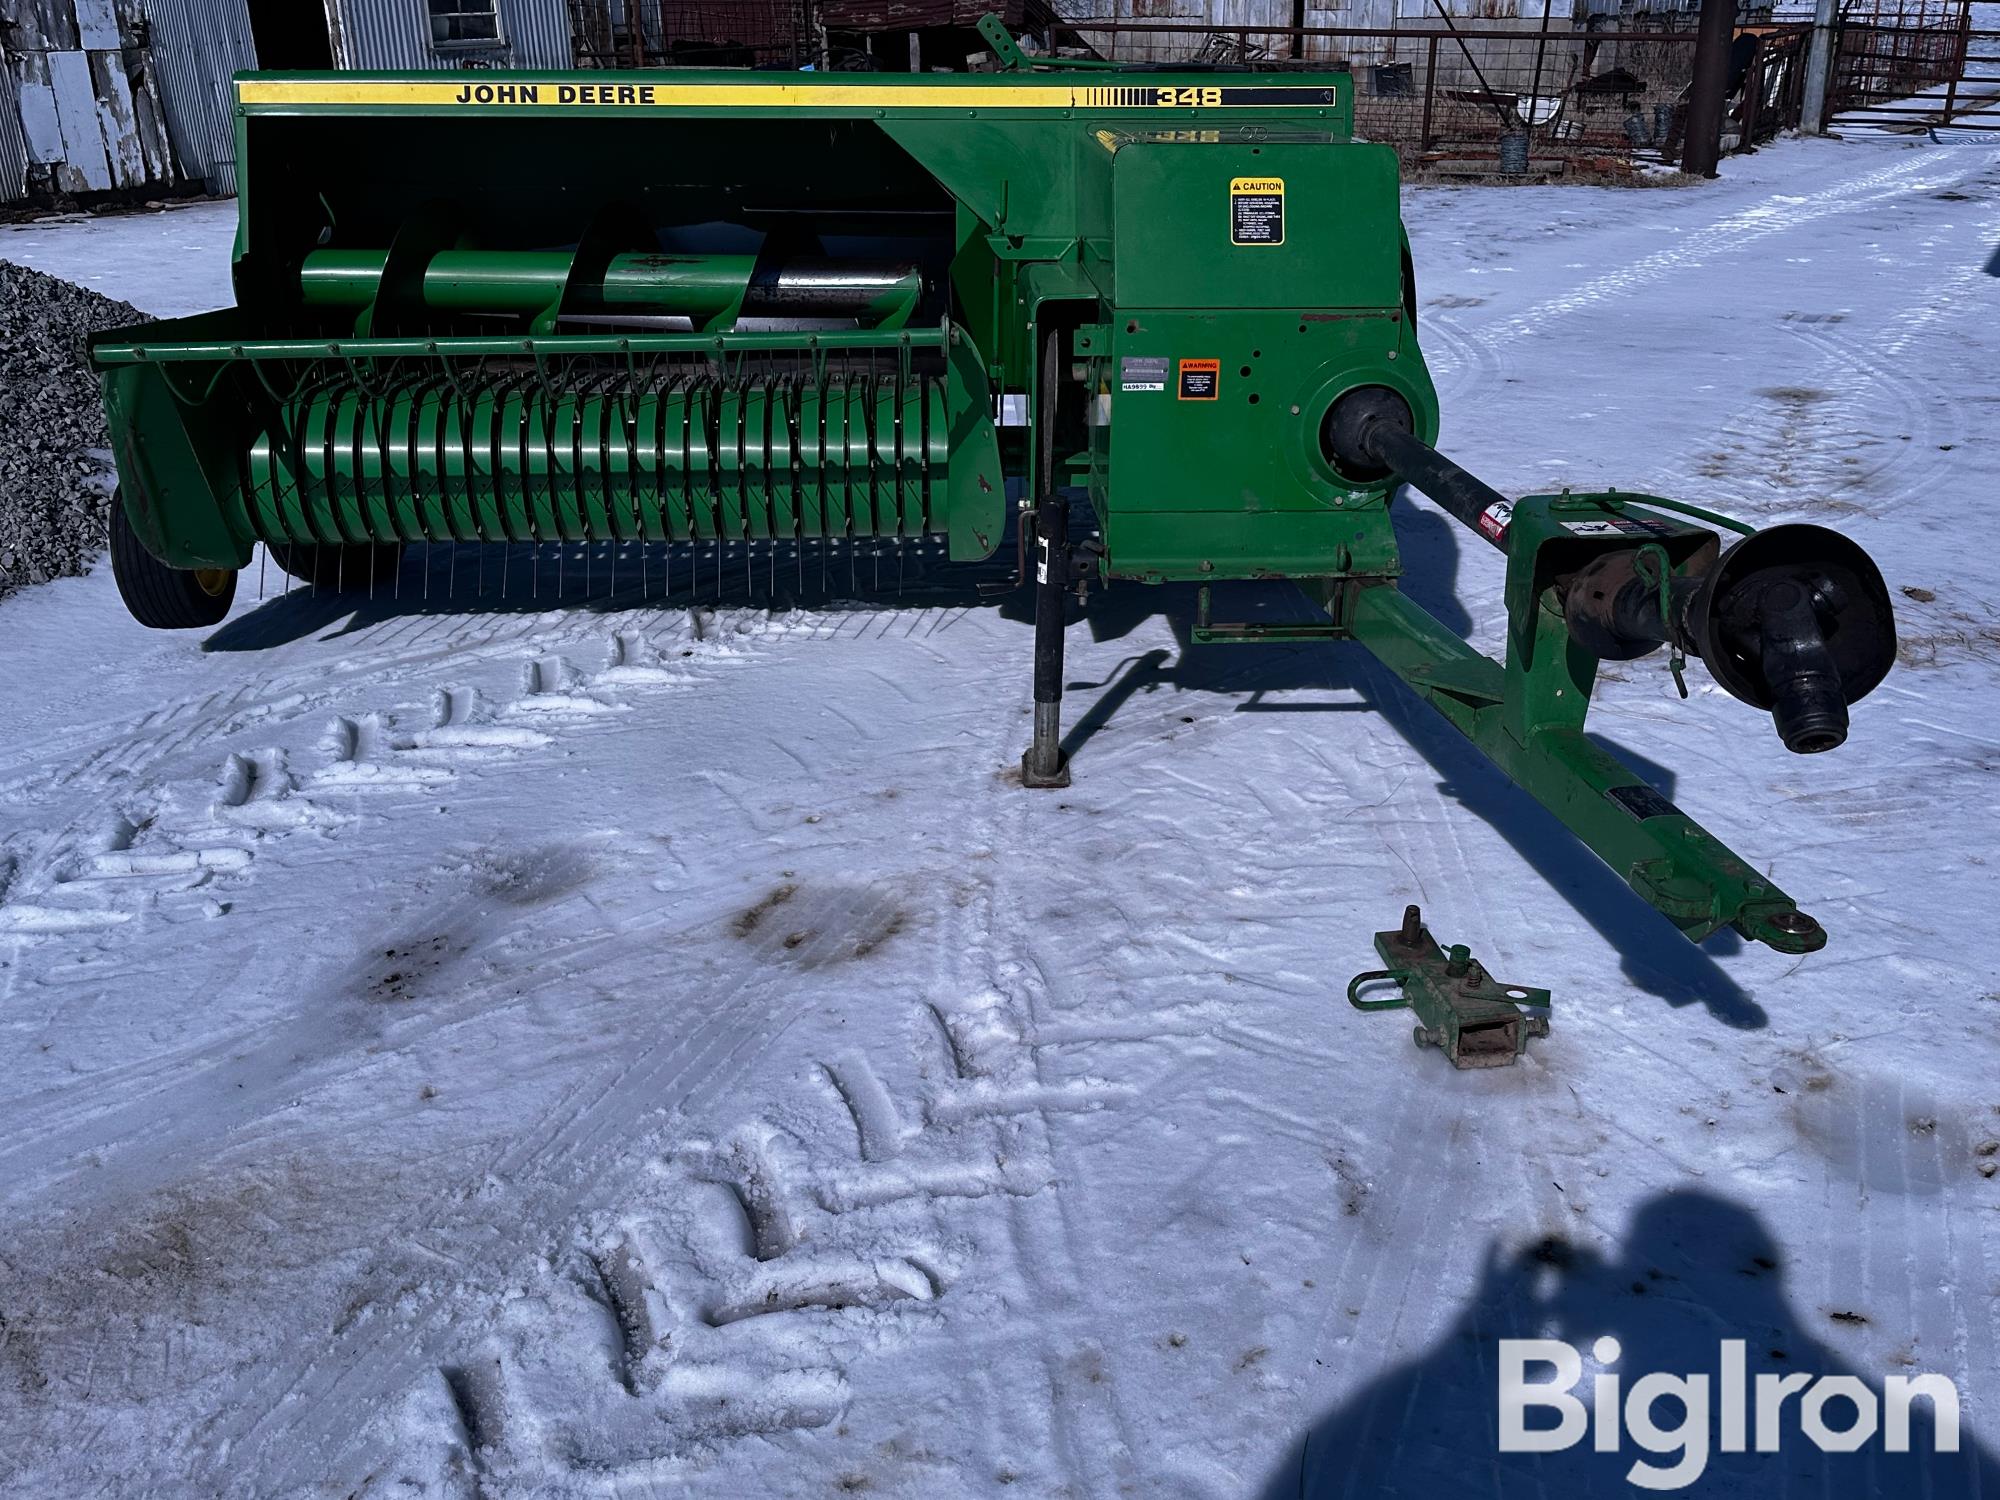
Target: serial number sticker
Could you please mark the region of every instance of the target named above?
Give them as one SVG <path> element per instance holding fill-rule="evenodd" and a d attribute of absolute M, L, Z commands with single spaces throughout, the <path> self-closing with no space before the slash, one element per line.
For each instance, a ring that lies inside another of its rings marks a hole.
<path fill-rule="evenodd" d="M 1219 399 L 1219 379 L 1220 363 L 1218 359 L 1184 359 L 1179 360 L 1178 377 L 1178 397 L 1182 400 L 1204 400 L 1211 401 Z"/>
<path fill-rule="evenodd" d="M 1126 356 L 1121 361 L 1121 389 L 1126 392 L 1143 391 L 1162 391 L 1166 389 L 1170 362 L 1166 356 Z"/>
<path fill-rule="evenodd" d="M 1283 179 L 1274 177 L 1237 177 L 1230 180 L 1230 236 L 1232 244 L 1243 246 L 1279 246 L 1285 242 L 1285 188 Z"/>

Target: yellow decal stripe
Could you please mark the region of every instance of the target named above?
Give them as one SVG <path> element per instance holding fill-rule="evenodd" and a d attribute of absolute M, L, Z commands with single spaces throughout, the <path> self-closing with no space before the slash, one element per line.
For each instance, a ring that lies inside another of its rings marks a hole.
<path fill-rule="evenodd" d="M 694 87 L 665 84 L 581 84 L 548 82 L 442 83 L 375 80 L 335 81 L 245 81 L 238 84 L 238 101 L 247 106 L 432 106 L 625 108 L 753 107 L 946 108 L 1072 108 L 1078 100 L 1071 86 L 1026 86 L 1004 89 L 919 86 L 896 88 L 809 84 L 722 84 Z"/>
<path fill-rule="evenodd" d="M 355 79 L 244 80 L 236 85 L 238 102 L 244 106 L 281 107 L 338 106 L 352 107 L 609 108 L 855 108 L 943 108 L 985 111 L 1029 109 L 1132 108 L 1157 105 L 1215 108 L 1332 105 L 1332 89 L 1289 86 L 1249 88 L 1082 87 L 1065 84 L 954 87 L 933 85 L 897 87 L 818 83 L 722 83 L 693 86 L 678 83 L 524 79 L 506 74 L 461 74 L 449 80 Z"/>

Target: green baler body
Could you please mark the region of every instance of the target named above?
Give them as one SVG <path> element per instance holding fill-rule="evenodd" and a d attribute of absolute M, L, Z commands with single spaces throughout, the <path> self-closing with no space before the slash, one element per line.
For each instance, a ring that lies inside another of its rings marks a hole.
<path fill-rule="evenodd" d="M 128 515 L 145 545 L 173 567 L 241 567 L 256 542 L 714 540 L 942 535 L 958 559 L 992 554 L 1006 529 L 1006 479 L 1025 479 L 1034 442 L 1002 444 L 996 425 L 1006 395 L 1039 414 L 1037 340 L 1059 326 L 1090 395 L 1072 462 L 1090 484 L 1109 576 L 1146 579 L 1395 575 L 1385 484 L 1343 481 L 1323 456 L 1318 425 L 1335 396 L 1356 385 L 1390 385 L 1407 398 L 1422 436 L 1436 433 L 1436 401 L 1417 346 L 1393 152 L 1353 140 L 1348 76 L 1099 73 L 817 78 L 738 73 L 245 75 L 237 84 L 241 201 L 233 309 L 109 334 L 96 341 Z M 887 295 L 844 328 L 751 330 L 742 291 L 758 258 L 806 241 L 821 255 L 883 244 L 925 268 L 923 306 Z M 685 330 L 593 324 L 583 313 L 649 310 L 686 316 Z"/>
<path fill-rule="evenodd" d="M 1715 558 L 1716 534 L 1660 514 L 1680 502 L 1608 494 L 1539 496 L 1487 508 L 1477 530 L 1508 552 L 1510 636 L 1504 665 L 1476 653 L 1399 591 L 1388 478 L 1336 472 L 1323 422 L 1345 392 L 1387 387 L 1424 443 L 1437 434 L 1437 402 L 1416 341 L 1413 276 L 1390 149 L 1352 140 L 1348 75 L 1155 73 L 1109 69 L 950 77 L 725 73 L 247 75 L 238 81 L 237 308 L 96 338 L 127 519 L 143 547 L 174 569 L 240 569 L 257 543 L 692 541 L 944 538 L 954 559 L 989 557 L 1006 535 L 1010 492 L 1032 503 L 1081 476 L 1096 512 L 1095 569 L 1106 579 L 1297 578 L 1328 604 L 1329 619 L 1305 626 L 1211 626 L 1205 589 L 1194 641 L 1351 637 L 1369 649 L 1691 939 L 1728 927 L 1788 952 L 1810 951 L 1825 935 L 1787 896 L 1581 732 L 1597 663 L 1564 625 L 1567 582 L 1596 556 L 1645 550 L 1679 585 Z M 1034 509 L 1039 553 L 1035 785 L 1057 785 L 1061 598 L 1073 576 L 1062 504 Z M 1026 414 L 1025 434 L 1001 433 L 1010 406 Z"/>

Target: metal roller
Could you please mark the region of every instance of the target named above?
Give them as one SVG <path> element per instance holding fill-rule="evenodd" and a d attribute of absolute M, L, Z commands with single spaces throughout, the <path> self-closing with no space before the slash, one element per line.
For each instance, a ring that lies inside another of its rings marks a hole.
<path fill-rule="evenodd" d="M 916 265 L 801 257 L 770 262 L 749 254 L 682 254 L 641 251 L 612 255 L 598 272 L 580 270 L 577 252 L 450 249 L 436 252 L 423 262 L 419 282 L 423 307 L 435 313 L 535 317 L 556 311 L 565 317 L 590 320 L 628 315 L 683 317 L 703 328 L 728 326 L 741 317 L 852 318 L 866 327 L 903 327 L 922 300 L 922 277 Z M 316 249 L 304 257 L 299 274 L 300 297 L 308 308 L 365 310 L 378 299 L 391 252 L 383 250 Z"/>
<path fill-rule="evenodd" d="M 492 376 L 477 384 L 435 378 L 407 381 L 387 393 L 343 380 L 288 401 L 247 452 L 245 494 L 252 530 L 262 540 L 339 543 L 374 540 L 730 540 L 830 536 L 913 537 L 937 532 L 949 452 L 943 379 L 832 373 L 820 378 L 723 379 L 685 374 L 634 386 L 622 373 L 551 389 L 531 370 Z"/>

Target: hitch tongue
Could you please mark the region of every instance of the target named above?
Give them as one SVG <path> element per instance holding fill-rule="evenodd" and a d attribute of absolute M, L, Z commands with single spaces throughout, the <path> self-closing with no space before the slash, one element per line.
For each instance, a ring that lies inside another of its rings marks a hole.
<path fill-rule="evenodd" d="M 1419 906 L 1409 905 L 1400 928 L 1375 934 L 1375 947 L 1388 967 L 1356 975 L 1347 988 L 1348 1003 L 1363 1011 L 1412 1008 L 1419 1019 L 1413 1035 L 1418 1046 L 1437 1046 L 1458 1069 L 1506 1066 L 1516 1062 L 1531 1038 L 1549 1035 L 1550 991 L 1495 981 L 1463 944 L 1443 950 L 1423 923 Z M 1363 1000 L 1361 989 L 1382 981 L 1397 984 L 1403 993 L 1389 999 Z"/>
<path fill-rule="evenodd" d="M 1670 577 L 1663 555 L 1651 577 L 1638 565 L 1645 547 L 1609 550 L 1578 571 L 1564 598 L 1565 619 L 1576 645 L 1605 660 L 1631 660 L 1665 644 L 1702 660 L 1718 683 L 1738 700 L 1770 713 L 1787 750 L 1810 755 L 1838 747 L 1848 735 L 1848 706 L 1873 692 L 1893 665 L 1896 649 L 1892 603 L 1878 567 L 1855 542 L 1824 527 L 1786 523 L 1750 533 L 1698 568 Z M 1516 504 L 1425 443 L 1410 430 L 1408 409 L 1362 389 L 1342 397 L 1329 414 L 1327 444 L 1336 466 L 1372 465 L 1415 486 L 1455 519 L 1505 552 Z"/>

